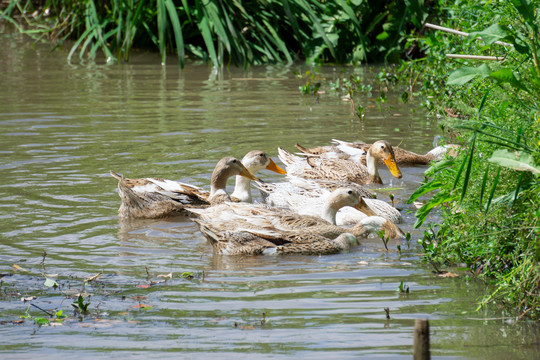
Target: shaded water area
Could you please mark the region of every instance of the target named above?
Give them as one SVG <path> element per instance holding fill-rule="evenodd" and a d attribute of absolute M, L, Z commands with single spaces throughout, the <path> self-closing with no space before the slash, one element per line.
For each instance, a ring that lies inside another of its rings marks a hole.
<path fill-rule="evenodd" d="M 114 351 L 124 358 L 267 358 L 282 359 L 411 358 L 414 320 L 428 317 L 431 326 L 432 356 L 439 358 L 537 359 L 538 335 L 535 325 L 496 313 L 476 312 L 476 302 L 486 292 L 482 285 L 473 280 L 437 277 L 421 260 L 416 242 L 425 229 L 413 230 L 413 207 L 404 203 L 423 177 L 424 166 L 402 168 L 403 179 L 393 179 L 385 168 L 380 172 L 386 184 L 375 192 L 385 201 L 391 192 L 406 221 L 401 228 L 412 233 L 412 240 L 389 243 L 390 251 L 375 237 L 347 253 L 329 256 L 240 257 L 215 255 L 193 223 L 184 218 L 120 222 L 116 214 L 120 203 L 111 169 L 130 177 L 157 176 L 207 187 L 214 164 L 226 154 L 240 158 L 252 149 L 264 150 L 277 160 L 277 145 L 293 152 L 295 142 L 308 146 L 330 143 L 331 138 L 372 141 L 383 138 L 408 150 L 425 153 L 440 130 L 436 119 L 421 110 L 418 103 L 398 103 L 399 92 L 389 94 L 389 102 L 376 107 L 375 68 L 350 68 L 374 86 L 373 94 L 355 100 L 367 109 L 364 121 L 353 115 L 349 104 L 333 94 L 324 94 L 318 99 L 300 94 L 298 87 L 305 82 L 294 74 L 307 71 L 304 65 L 222 69 L 219 73 L 204 65 L 189 64 L 182 72 L 173 61 L 161 67 L 157 55 L 135 54 L 128 65 L 68 65 L 64 51 L 50 52 L 49 45 L 33 44 L 16 35 L 0 35 L 0 61 L 2 92 L 0 107 L 1 140 L 0 243 L 0 357 L 5 358 L 50 357 L 109 358 Z M 88 316 L 73 315 L 73 295 L 85 290 L 91 296 Z M 30 303 L 50 313 L 60 311 L 70 316 L 61 323 L 39 327 L 34 320 L 49 316 Z M 338 77 L 342 68 L 329 66 L 319 69 L 327 78 Z M 264 172 L 260 176 L 267 181 L 282 181 L 282 175 Z M 45 276 L 58 282 L 59 288 L 45 286 Z M 398 290 L 401 282 L 411 290 L 406 294 Z M 85 283 L 84 279 L 101 273 L 99 279 Z"/>

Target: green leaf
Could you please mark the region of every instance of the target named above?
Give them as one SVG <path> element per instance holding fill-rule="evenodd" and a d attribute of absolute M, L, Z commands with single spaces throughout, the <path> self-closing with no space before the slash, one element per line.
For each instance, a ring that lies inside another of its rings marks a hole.
<path fill-rule="evenodd" d="M 448 76 L 447 83 L 449 85 L 463 85 L 476 77 L 485 78 L 491 75 L 492 71 L 487 65 L 484 64 L 478 67 L 463 67 L 458 69 L 454 71 Z"/>
<path fill-rule="evenodd" d="M 411 195 L 407 201 L 408 205 L 414 202 L 417 198 L 423 195 L 432 191 L 440 189 L 443 185 L 443 183 L 439 181 L 433 181 L 423 185 L 416 189 L 416 191 L 412 194 Z"/>
<path fill-rule="evenodd" d="M 487 166 L 482 179 L 482 183 L 481 185 L 479 203 L 481 204 L 483 203 L 483 199 L 487 181 L 490 168 L 489 165 Z"/>
<path fill-rule="evenodd" d="M 44 283 L 45 286 L 50 287 L 57 287 L 58 285 L 58 284 L 55 280 L 48 278 L 46 278 L 46 281 Z"/>
<path fill-rule="evenodd" d="M 50 320 L 45 318 L 36 318 L 35 321 L 36 324 L 39 325 L 45 325 L 50 323 Z"/>
<path fill-rule="evenodd" d="M 430 199 L 426 204 L 416 211 L 415 216 L 418 218 L 414 225 L 414 228 L 417 228 L 421 226 L 425 220 L 427 216 L 431 211 L 434 207 L 438 206 L 446 202 L 451 202 L 457 199 L 457 196 L 451 193 L 450 194 L 445 192 L 439 192 Z"/>
<path fill-rule="evenodd" d="M 477 37 L 481 37 L 484 42 L 489 45 L 497 41 L 501 41 L 506 40 L 510 42 L 513 42 L 514 37 L 508 28 L 504 26 L 498 24 L 494 24 L 480 32 L 472 32 L 469 34 L 469 38 L 473 39 Z"/>
<path fill-rule="evenodd" d="M 219 62 L 214 43 L 210 26 L 208 17 L 204 15 L 200 15 L 198 26 L 200 30 L 209 55 L 214 67 L 217 68 L 219 67 Z"/>
<path fill-rule="evenodd" d="M 429 178 L 435 174 L 443 169 L 453 166 L 455 164 L 455 160 L 456 159 L 452 158 L 451 159 L 447 159 L 436 162 L 425 171 L 424 175 Z"/>
<path fill-rule="evenodd" d="M 472 156 L 474 148 L 474 145 L 477 134 L 477 132 L 476 132 L 470 137 L 471 144 L 468 151 L 467 156 L 465 159 L 463 159 L 458 171 L 455 177 L 454 183 L 452 189 L 452 190 L 456 189 L 458 183 L 466 163 L 470 163 Z M 466 188 L 467 184 L 466 182 L 463 187 Z"/>
<path fill-rule="evenodd" d="M 505 149 L 499 149 L 494 152 L 491 157 L 488 161 L 498 164 L 501 166 L 520 171 L 529 171 L 535 174 L 540 174 L 540 167 L 535 162 L 531 155 L 531 154 L 522 151 L 512 152 Z"/>
<path fill-rule="evenodd" d="M 385 31 L 382 31 L 384 32 L 378 34 L 376 37 L 377 40 L 382 41 L 387 39 L 390 35 Z"/>
<path fill-rule="evenodd" d="M 495 71 L 490 74 L 490 77 L 496 80 L 500 83 L 507 83 L 516 88 L 527 91 L 526 87 L 519 81 L 512 70 L 508 68 L 502 68 L 502 69 Z"/>
<path fill-rule="evenodd" d="M 534 5 L 532 5 L 529 1 L 523 0 L 512 0 L 513 4 L 520 14 L 529 24 L 533 24 L 535 21 L 535 14 Z"/>

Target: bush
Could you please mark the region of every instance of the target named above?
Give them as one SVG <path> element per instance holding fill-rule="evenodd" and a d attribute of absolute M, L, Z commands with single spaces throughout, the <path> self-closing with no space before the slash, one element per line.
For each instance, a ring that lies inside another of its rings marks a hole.
<path fill-rule="evenodd" d="M 483 300 L 483 304 L 496 303 L 536 319 L 540 318 L 539 301 L 540 217 L 540 116 L 537 100 L 540 94 L 540 66 L 538 61 L 540 9 L 524 0 L 516 0 L 464 10 L 467 3 L 439 1 L 440 6 L 448 15 L 446 26 L 452 27 L 456 22 L 469 27 L 469 38 L 457 40 L 447 33 L 433 33 L 420 40 L 427 57 L 421 64 L 423 73 L 418 82 L 423 92 L 433 99 L 424 104 L 442 114 L 451 114 L 443 124 L 463 143 L 459 156 L 433 165 L 426 173 L 426 182 L 411 196 L 410 202 L 429 192 L 437 192 L 417 213 L 417 226 L 421 225 L 432 208 L 441 208 L 443 223 L 431 226 L 420 241 L 426 252 L 426 259 L 437 268 L 443 265 L 466 266 L 474 273 L 492 284 L 495 289 Z M 461 66 L 444 58 L 444 53 L 464 52 L 472 54 L 500 55 L 506 57 L 503 62 L 477 65 L 473 60 L 462 60 Z M 420 63 L 412 62 L 402 66 L 402 77 L 418 69 Z M 513 47 L 495 46 L 495 40 L 510 43 Z M 478 23 L 490 25 L 478 30 Z M 484 41 L 474 40 L 480 36 Z"/>

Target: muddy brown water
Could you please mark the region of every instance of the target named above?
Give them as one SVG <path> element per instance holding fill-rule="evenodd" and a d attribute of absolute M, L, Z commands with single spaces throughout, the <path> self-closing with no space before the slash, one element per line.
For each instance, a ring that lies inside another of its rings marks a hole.
<path fill-rule="evenodd" d="M 499 312 L 476 311 L 477 301 L 486 293 L 483 286 L 460 272 L 460 278 L 438 278 L 421 259 L 417 241 L 426 229 L 413 230 L 413 207 L 404 203 L 423 177 L 424 167 L 403 167 L 404 179 L 395 179 L 383 168 L 384 188 L 376 190 L 385 201 L 391 192 L 406 221 L 401 227 L 412 234 L 411 242 L 392 242 L 388 253 L 379 239 L 368 239 L 349 253 L 330 256 L 240 257 L 215 255 L 193 223 L 186 219 L 120 221 L 116 213 L 120 203 L 111 169 L 132 177 L 157 176 L 207 187 L 214 164 L 224 155 L 242 156 L 253 148 L 266 151 L 276 160 L 277 145 L 292 151 L 296 142 L 308 146 L 330 143 L 331 138 L 372 141 L 382 138 L 418 153 L 429 151 L 434 136 L 440 133 L 437 119 L 423 111 L 417 102 L 401 104 L 398 92 L 389 94 L 389 101 L 377 108 L 376 67 L 349 68 L 375 87 L 373 93 L 355 100 L 367 109 L 364 121 L 353 115 L 349 104 L 330 92 L 317 98 L 300 94 L 306 65 L 225 68 L 218 72 L 203 64 L 190 64 L 181 72 L 173 61 L 161 67 L 155 54 L 134 54 L 128 65 L 67 65 L 65 51 L 51 52 L 47 44 L 34 44 L 18 35 L 0 35 L 1 102 L 0 107 L 0 166 L 2 177 L 0 185 L 0 310 L 0 353 L 3 358 L 58 357 L 85 359 L 110 358 L 112 352 L 128 359 L 151 358 L 262 358 L 285 359 L 411 358 L 414 320 L 421 317 L 431 320 L 433 358 L 533 359 L 538 355 L 538 334 L 534 324 L 518 322 Z M 82 291 L 91 294 L 88 316 L 78 316 L 72 311 L 73 295 Z M 68 317 L 65 321 L 39 327 L 35 320 L 61 310 Z M 342 68 L 329 66 L 318 69 L 327 79 L 338 78 Z M 263 171 L 263 180 L 280 181 L 283 176 Z M 58 282 L 58 288 L 44 286 L 46 276 Z M 102 272 L 98 280 L 85 283 L 84 279 Z M 401 282 L 410 289 L 409 293 L 398 292 Z M 385 308 L 390 309 L 390 319 L 386 319 Z"/>

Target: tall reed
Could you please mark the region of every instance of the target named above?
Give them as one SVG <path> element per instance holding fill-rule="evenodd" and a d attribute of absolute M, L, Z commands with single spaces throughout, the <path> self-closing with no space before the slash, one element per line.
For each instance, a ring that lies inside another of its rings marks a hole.
<path fill-rule="evenodd" d="M 75 40 L 68 55 L 71 62 L 77 54 L 81 60 L 88 59 L 93 60 L 102 53 L 107 61 L 128 60 L 132 47 L 153 48 L 159 50 L 163 64 L 168 54 L 175 53 L 182 67 L 186 56 L 211 62 L 216 67 L 226 64 L 242 65 L 285 62 L 290 63 L 301 58 L 311 62 L 347 62 L 354 63 L 395 58 L 406 27 L 420 27 L 427 14 L 420 0 L 410 0 L 405 3 L 397 0 L 356 2 L 343 0 L 330 1 L 284 0 L 272 0 L 243 2 L 234 0 L 45 0 L 12 0 L 0 17 L 14 23 L 20 31 L 36 37 L 46 36 L 59 42 L 69 38 Z M 17 14 L 21 14 L 22 25 L 14 20 Z"/>

